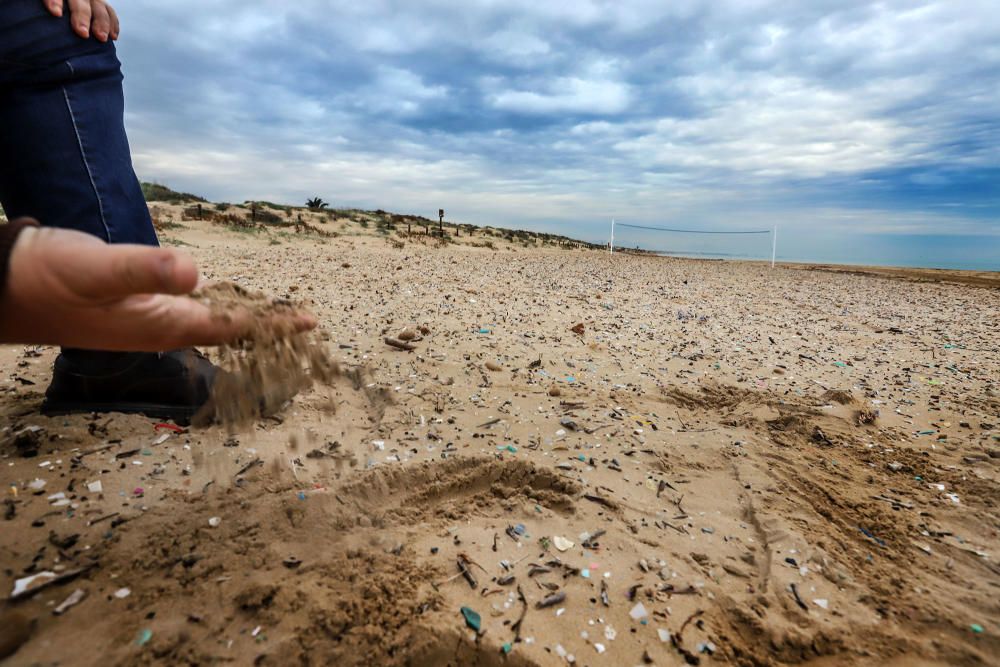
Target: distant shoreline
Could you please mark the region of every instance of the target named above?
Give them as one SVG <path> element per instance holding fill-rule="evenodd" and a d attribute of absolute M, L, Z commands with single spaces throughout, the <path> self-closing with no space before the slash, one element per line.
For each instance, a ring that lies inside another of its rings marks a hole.
<path fill-rule="evenodd" d="M 843 267 L 853 267 L 912 270 L 943 271 L 960 271 L 976 273 L 1000 273 L 1000 267 L 993 269 L 946 267 L 888 264 L 883 265 L 879 264 L 874 265 L 825 260 L 779 260 L 778 263 L 803 265 L 801 264 Z M 647 250 L 640 248 L 640 252 L 676 258 L 731 261 L 770 262 L 769 258 L 749 257 L 732 254 L 721 253 L 673 252 L 667 251 Z"/>
<path fill-rule="evenodd" d="M 830 262 L 807 262 L 777 261 L 776 267 L 790 269 L 872 276 L 914 282 L 943 282 L 996 289 L 1000 289 L 1000 271 L 868 265 L 843 264 Z M 705 256 L 693 256 L 671 253 L 623 248 L 620 252 L 658 257 L 665 259 L 698 262 L 734 262 L 770 265 L 770 260 L 731 257 Z"/>

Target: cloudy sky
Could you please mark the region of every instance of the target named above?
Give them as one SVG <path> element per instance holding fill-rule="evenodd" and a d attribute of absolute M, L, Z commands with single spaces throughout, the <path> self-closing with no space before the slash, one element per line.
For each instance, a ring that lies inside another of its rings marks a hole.
<path fill-rule="evenodd" d="M 856 2 L 851 0 L 493 1 L 483 0 L 386 2 L 118 0 L 123 26 L 119 49 L 126 75 L 127 121 L 139 176 L 220 200 L 268 199 L 296 203 L 316 194 L 335 204 L 433 215 L 443 206 L 452 220 L 549 230 L 603 242 L 610 218 L 638 224 L 717 230 L 779 227 L 779 255 L 819 260 L 835 246 L 863 262 L 869 253 L 930 252 L 1000 265 L 1000 17 L 994 0 Z M 708 249 L 700 240 L 621 229 L 622 243 Z M 767 238 L 722 236 L 718 250 L 768 253 Z"/>

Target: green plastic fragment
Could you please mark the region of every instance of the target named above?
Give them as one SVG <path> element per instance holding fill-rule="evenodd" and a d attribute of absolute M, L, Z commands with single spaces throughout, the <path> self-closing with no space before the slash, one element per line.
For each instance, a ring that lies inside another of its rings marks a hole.
<path fill-rule="evenodd" d="M 139 634 L 139 635 L 135 643 L 139 646 L 143 646 L 151 640 L 153 633 L 150 629 L 143 629 Z"/>
<path fill-rule="evenodd" d="M 984 632 L 984 629 L 982 625 L 978 624 L 972 624 L 970 627 L 973 632 L 977 634 L 980 634 Z"/>
<path fill-rule="evenodd" d="M 465 620 L 467 626 L 478 633 L 481 628 L 481 616 L 469 607 L 462 607 L 460 610 Z"/>
<path fill-rule="evenodd" d="M 507 451 L 511 453 L 516 453 L 518 449 L 514 446 L 509 444 L 505 445 L 497 446 L 498 451 Z"/>
<path fill-rule="evenodd" d="M 509 654 L 512 650 L 512 644 L 509 642 L 502 644 L 502 650 L 504 654 Z"/>
<path fill-rule="evenodd" d="M 832 363 L 834 364 L 832 365 L 843 368 L 847 366 L 846 362 L 836 361 Z"/>

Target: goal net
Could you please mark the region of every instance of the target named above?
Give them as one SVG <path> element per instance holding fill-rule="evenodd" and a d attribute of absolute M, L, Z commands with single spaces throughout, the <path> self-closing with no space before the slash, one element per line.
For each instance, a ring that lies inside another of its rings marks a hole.
<path fill-rule="evenodd" d="M 666 255 L 707 258 L 767 260 L 774 264 L 777 229 L 730 230 L 683 229 L 623 223 L 612 221 L 609 248 L 611 252 L 625 250 L 640 250 Z"/>

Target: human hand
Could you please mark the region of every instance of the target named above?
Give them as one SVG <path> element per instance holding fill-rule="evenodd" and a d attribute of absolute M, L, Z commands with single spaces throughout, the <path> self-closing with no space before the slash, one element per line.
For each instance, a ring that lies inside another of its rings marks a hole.
<path fill-rule="evenodd" d="M 135 245 L 110 245 L 90 235 L 72 230 L 30 227 L 20 232 L 10 256 L 6 289 L 0 297 L 0 342 L 62 345 L 69 347 L 125 351 L 162 351 L 197 345 L 216 345 L 235 341 L 247 335 L 255 321 L 250 311 L 237 311 L 224 318 L 212 313 L 208 307 L 186 295 L 197 285 L 198 272 L 192 257 L 178 250 Z M 316 318 L 300 311 L 286 316 L 274 316 L 273 324 L 282 330 L 300 332 L 316 327 Z"/>
<path fill-rule="evenodd" d="M 71 26 L 76 34 L 85 39 L 92 35 L 101 42 L 107 42 L 109 38 L 117 41 L 120 31 L 119 19 L 113 7 L 104 0 L 68 0 Z M 55 16 L 59 17 L 63 16 L 64 0 L 41 0 L 49 12 Z"/>

